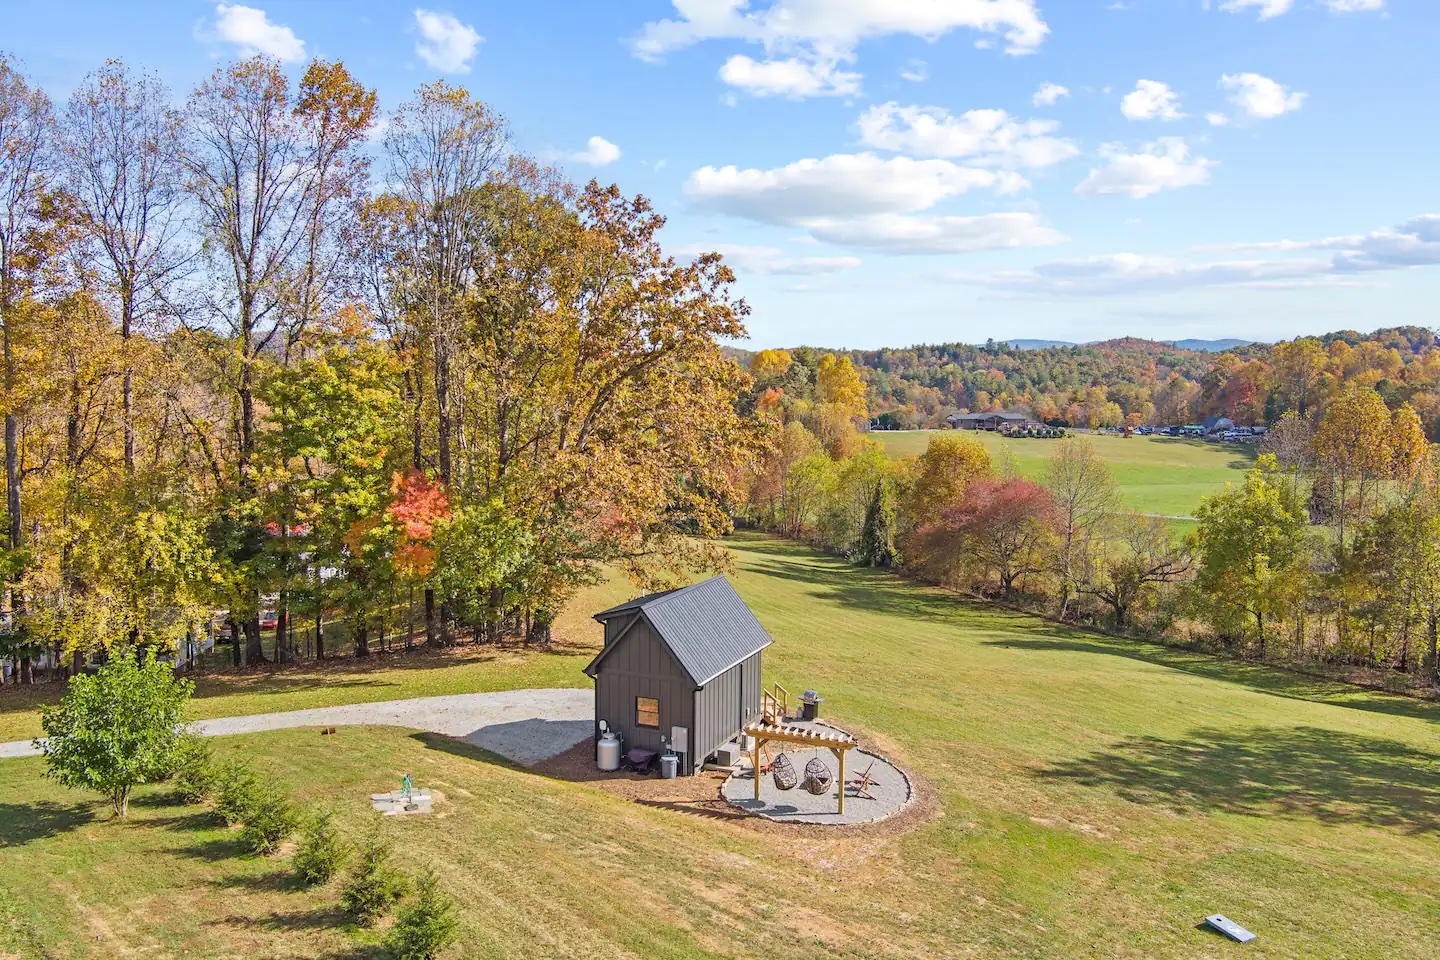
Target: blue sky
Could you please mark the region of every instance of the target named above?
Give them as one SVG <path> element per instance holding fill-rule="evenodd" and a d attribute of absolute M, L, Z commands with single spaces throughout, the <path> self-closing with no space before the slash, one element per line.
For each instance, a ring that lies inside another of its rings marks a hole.
<path fill-rule="evenodd" d="M 855 347 L 1030 337 L 1087 340 L 1114 336 L 1282 338 L 1310 332 L 1432 322 L 1440 286 L 1440 73 L 1433 60 L 1440 34 L 1440 4 L 1432 0 L 669 0 L 392 3 L 367 0 L 128 3 L 55 0 L 8 6 L 1 44 L 58 100 L 108 56 L 157 71 L 180 99 L 221 60 L 263 49 L 300 70 L 308 57 L 341 58 L 393 108 L 419 83 L 446 75 L 508 116 L 518 148 L 562 164 L 577 180 L 597 176 L 651 197 L 670 218 L 665 242 L 681 255 L 718 248 L 736 265 L 754 346 L 809 344 Z"/>

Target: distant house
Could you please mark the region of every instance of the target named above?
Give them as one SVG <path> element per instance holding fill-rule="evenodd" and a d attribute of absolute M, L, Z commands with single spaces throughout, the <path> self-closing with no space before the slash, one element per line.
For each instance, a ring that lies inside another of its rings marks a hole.
<path fill-rule="evenodd" d="M 979 413 L 952 414 L 945 419 L 955 429 L 998 431 L 1025 426 L 1034 422 L 1030 415 L 1016 412 L 987 412 Z"/>
<path fill-rule="evenodd" d="M 1225 432 L 1234 429 L 1235 425 L 1230 418 L 1222 416 L 1213 416 L 1204 419 L 1201 424 L 1206 435 Z"/>
<path fill-rule="evenodd" d="M 721 746 L 761 714 L 761 652 L 773 641 L 723 575 L 684 588 L 645 596 L 593 615 L 604 627 L 605 647 L 583 671 L 595 681 L 597 734 L 600 720 L 622 737 L 625 747 L 659 751 L 669 746 L 682 756 L 681 772 L 692 774 Z"/>

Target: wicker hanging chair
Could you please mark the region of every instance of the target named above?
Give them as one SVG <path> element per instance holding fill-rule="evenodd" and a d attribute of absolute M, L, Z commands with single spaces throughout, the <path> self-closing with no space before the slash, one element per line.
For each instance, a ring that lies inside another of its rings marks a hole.
<path fill-rule="evenodd" d="M 775 786 L 778 790 L 789 790 L 795 788 L 798 783 L 798 777 L 795 768 L 788 755 L 781 753 L 773 762 L 771 770 Z"/>
<path fill-rule="evenodd" d="M 834 778 L 829 768 L 819 757 L 810 760 L 806 765 L 805 770 L 804 787 L 810 793 L 819 796 L 829 792 L 834 782 Z"/>

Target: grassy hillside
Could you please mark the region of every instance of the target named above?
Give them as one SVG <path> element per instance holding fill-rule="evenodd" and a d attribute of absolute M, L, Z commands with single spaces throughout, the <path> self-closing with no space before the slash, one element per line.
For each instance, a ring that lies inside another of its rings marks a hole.
<path fill-rule="evenodd" d="M 766 678 L 823 691 L 828 715 L 867 732 L 920 777 L 937 815 L 914 830 L 841 835 L 767 829 L 642 805 L 512 768 L 450 742 L 387 730 L 344 730 L 338 738 L 297 731 L 225 739 L 223 749 L 252 754 L 309 798 L 334 806 L 355 831 L 375 822 L 363 796 L 409 772 L 449 797 L 437 817 L 380 822 L 411 866 L 432 865 L 463 903 L 464 956 L 645 957 L 1223 957 L 1242 949 L 1193 927 L 1207 913 L 1223 911 L 1260 933 L 1246 957 L 1426 958 L 1440 939 L 1440 878 L 1434 869 L 1440 786 L 1434 706 L 1296 678 L 1276 671 L 1100 638 L 953 599 L 777 540 L 737 539 L 737 587 L 778 641 L 767 654 Z M 101 806 L 40 781 L 38 760 L 0 761 L 0 949 L 54 957 L 176 956 L 361 957 L 379 955 L 341 929 L 333 892 L 298 891 L 275 861 L 235 858 L 236 840 L 197 809 L 162 806 L 153 789 L 137 802 L 134 824 L 108 824 Z"/>
<path fill-rule="evenodd" d="M 1091 438 L 1113 471 L 1125 502 L 1137 512 L 1170 516 L 1191 516 L 1202 497 L 1219 491 L 1227 481 L 1238 482 L 1254 460 L 1254 448 L 1175 438 L 1098 435 Z M 983 430 L 965 433 L 983 442 L 997 462 L 1004 452 L 1012 454 L 1022 475 L 1035 478 L 1041 476 L 1057 441 L 1032 439 L 1010 439 Z M 923 453 L 932 437 L 945 431 L 876 432 L 871 435 L 894 457 L 911 457 Z"/>

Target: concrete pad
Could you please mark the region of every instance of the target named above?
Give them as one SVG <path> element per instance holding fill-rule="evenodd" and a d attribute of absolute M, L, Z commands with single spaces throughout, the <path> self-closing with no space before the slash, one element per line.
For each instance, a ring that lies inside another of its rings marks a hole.
<path fill-rule="evenodd" d="M 755 800 L 753 771 L 748 768 L 729 777 L 722 786 L 722 793 L 730 804 L 751 814 L 779 822 L 831 825 L 861 824 L 880 820 L 897 813 L 909 803 L 912 793 L 908 777 L 891 763 L 859 748 L 847 752 L 845 779 L 852 782 L 871 767 L 872 784 L 867 791 L 873 799 L 859 796 L 846 784 L 845 814 L 837 814 L 839 783 L 818 797 L 800 785 L 784 791 L 776 788 L 772 774 L 762 774 L 759 802 Z M 832 777 L 838 776 L 835 756 L 827 749 L 802 749 L 782 751 L 788 755 L 803 783 L 805 764 L 817 757 L 829 767 Z M 777 743 L 772 745 L 772 757 L 780 754 Z"/>

